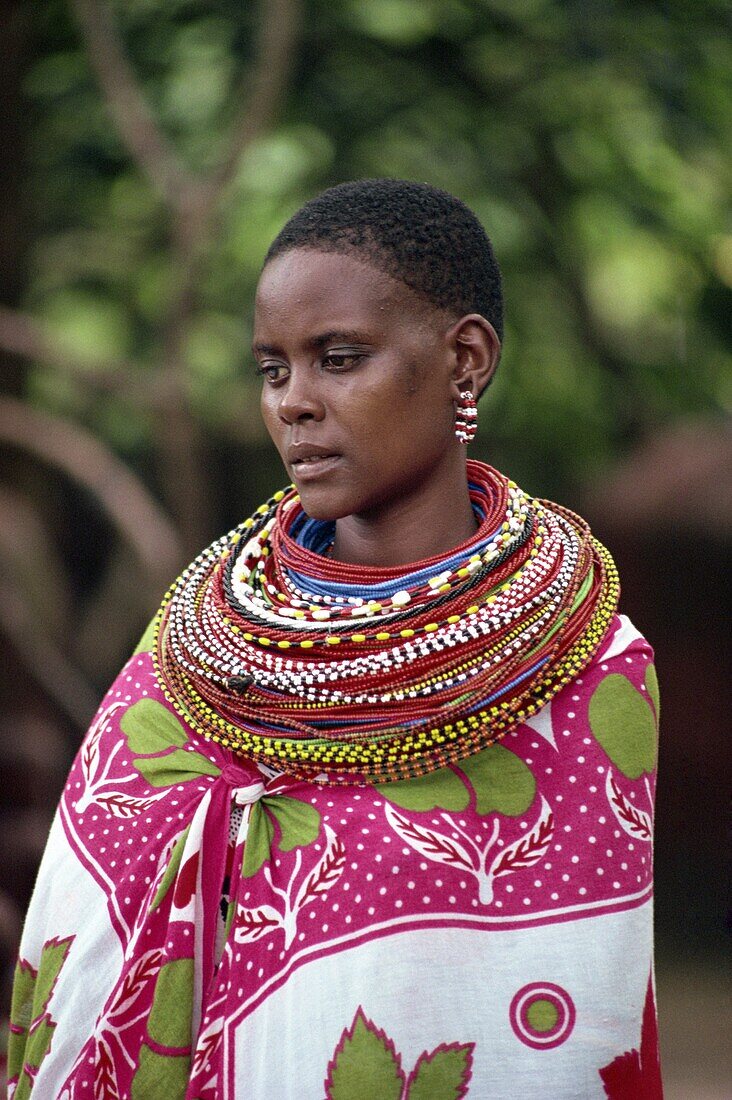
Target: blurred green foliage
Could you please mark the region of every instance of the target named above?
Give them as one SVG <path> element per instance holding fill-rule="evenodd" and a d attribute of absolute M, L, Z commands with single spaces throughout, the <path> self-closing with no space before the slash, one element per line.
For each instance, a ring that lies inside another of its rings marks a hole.
<path fill-rule="evenodd" d="M 194 409 L 210 438 L 224 442 L 257 442 L 257 389 L 248 352 L 253 291 L 265 249 L 288 215 L 318 190 L 344 179 L 385 174 L 429 181 L 459 195 L 478 213 L 493 241 L 504 273 L 507 316 L 504 363 L 482 406 L 482 450 L 535 491 L 559 493 L 599 470 L 642 434 L 679 417 L 720 412 L 729 400 L 728 338 L 732 276 L 732 237 L 725 218 L 728 193 L 732 58 L 723 31 L 729 12 L 718 0 L 565 0 L 307 0 L 288 98 L 275 128 L 246 152 L 225 197 L 221 230 L 209 246 L 196 309 L 185 343 L 186 383 Z M 53 1 L 32 8 L 39 50 L 24 87 L 31 106 L 29 195 L 35 227 L 25 305 L 80 362 L 99 355 L 132 360 L 142 376 L 157 363 L 159 327 L 174 290 L 168 211 L 128 155 L 105 110 L 78 31 L 65 4 Z M 128 53 L 154 115 L 187 164 L 201 172 L 217 163 L 241 108 L 240 82 L 250 62 L 258 9 L 247 0 L 117 0 L 115 11 Z M 32 400 L 80 419 L 130 457 L 148 447 L 156 423 L 118 395 L 94 393 L 82 380 L 36 362 L 28 379 Z"/>

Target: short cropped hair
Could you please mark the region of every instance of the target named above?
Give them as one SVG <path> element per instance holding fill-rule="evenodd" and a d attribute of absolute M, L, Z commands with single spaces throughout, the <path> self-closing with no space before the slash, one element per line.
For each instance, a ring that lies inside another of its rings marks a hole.
<path fill-rule="evenodd" d="M 460 316 L 478 312 L 490 322 L 501 340 L 503 336 L 503 301 L 500 270 L 489 239 L 476 215 L 460 200 L 446 192 L 426 184 L 389 178 L 356 180 L 333 186 L 305 204 L 286 224 L 269 247 L 264 263 L 294 248 L 306 248 L 360 256 L 390 276 L 395 277 L 437 307 Z"/>

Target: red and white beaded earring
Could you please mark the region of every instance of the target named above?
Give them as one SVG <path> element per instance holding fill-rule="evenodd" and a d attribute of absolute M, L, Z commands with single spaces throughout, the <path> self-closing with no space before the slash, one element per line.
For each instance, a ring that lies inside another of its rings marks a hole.
<path fill-rule="evenodd" d="M 471 390 L 466 390 L 461 393 L 461 397 L 456 412 L 454 432 L 457 438 L 461 443 L 469 444 L 474 439 L 477 429 L 477 406 Z"/>

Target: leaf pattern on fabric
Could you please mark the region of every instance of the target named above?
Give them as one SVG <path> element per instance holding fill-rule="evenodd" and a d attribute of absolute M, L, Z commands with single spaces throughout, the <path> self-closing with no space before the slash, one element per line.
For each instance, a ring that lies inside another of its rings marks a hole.
<path fill-rule="evenodd" d="M 405 809 L 420 811 L 429 811 L 437 808 L 454 811 L 460 811 L 466 809 L 469 803 L 470 793 L 457 771 L 450 767 L 443 767 L 425 775 L 376 786 L 377 790 L 391 802 Z"/>
<path fill-rule="evenodd" d="M 604 1091 L 609 1100 L 663 1100 L 663 1092 L 660 1066 L 657 1021 L 652 979 L 649 975 L 642 1020 L 640 1049 L 635 1048 L 620 1055 L 598 1071 L 604 1086 Z"/>
<path fill-rule="evenodd" d="M 37 970 L 22 958 L 17 965 L 10 1020 L 10 1035 L 8 1047 L 8 1073 L 10 1081 L 18 1078 L 13 1100 L 23 1100 L 31 1094 L 35 1075 L 49 1051 L 56 1025 L 51 1016 L 49 1009 L 54 990 L 74 938 L 71 936 L 62 940 L 54 938 L 44 944 Z"/>
<path fill-rule="evenodd" d="M 147 985 L 157 974 L 162 964 L 163 952 L 157 948 L 146 952 L 135 961 L 126 974 L 113 996 L 104 1013 L 104 1022 L 113 1024 L 118 1029 L 125 1026 L 132 1010 L 135 1008 Z"/>
<path fill-rule="evenodd" d="M 100 1038 L 97 1047 L 93 1087 L 94 1091 L 94 1100 L 121 1100 L 115 1064 L 110 1045 L 104 1038 Z"/>
<path fill-rule="evenodd" d="M 152 787 L 163 788 L 186 782 L 204 775 L 216 777 L 221 773 L 220 768 L 201 753 L 183 748 L 189 740 L 183 725 L 170 710 L 157 700 L 143 697 L 126 710 L 120 721 L 120 728 L 126 739 L 129 749 L 137 758 L 133 765 Z"/>
<path fill-rule="evenodd" d="M 402 1059 L 392 1039 L 365 1014 L 360 1005 L 350 1026 L 344 1029 L 329 1064 L 325 1084 L 326 1100 L 400 1100 L 462 1100 L 467 1094 L 472 1068 L 473 1043 L 462 1044 L 456 1043 L 442 1044 L 430 1052 L 423 1051 L 408 1078 L 402 1067 Z"/>
<path fill-rule="evenodd" d="M 612 770 L 608 768 L 605 787 L 607 798 L 614 815 L 622 829 L 633 838 L 651 842 L 653 837 L 653 829 L 652 820 L 649 814 L 632 804 L 624 795 L 619 785 L 613 775 Z"/>
<path fill-rule="evenodd" d="M 648 700 L 635 687 L 627 677 L 619 673 L 610 673 L 602 679 L 595 689 L 589 703 L 589 723 L 593 734 L 617 769 L 628 778 L 637 779 L 645 773 L 652 774 L 656 765 L 657 743 L 657 726 L 656 715 L 658 707 L 656 698 L 656 714 Z M 654 671 L 649 682 L 653 688 Z"/>
<path fill-rule="evenodd" d="M 144 698 L 136 702 L 126 710 L 120 721 L 120 727 L 126 738 L 130 749 L 133 753 L 145 755 L 162 752 L 174 746 L 182 747 L 188 740 L 187 735 L 182 725 L 172 712 L 156 699 Z"/>
<path fill-rule="evenodd" d="M 434 1100 L 438 1097 L 442 1100 L 460 1100 L 467 1095 L 468 1087 L 472 1072 L 472 1059 L 473 1043 L 463 1044 L 452 1043 L 438 1047 L 432 1053 L 422 1052 L 409 1078 L 407 1094 L 409 1100 Z"/>
<path fill-rule="evenodd" d="M 385 815 L 389 824 L 396 834 L 422 856 L 445 866 L 467 872 L 476 879 L 478 886 L 478 899 L 482 905 L 491 905 L 494 899 L 494 882 L 497 877 L 530 868 L 545 855 L 554 832 L 554 816 L 548 801 L 542 795 L 538 818 L 533 828 L 511 844 L 495 853 L 500 834 L 501 822 L 495 816 L 490 834 L 473 836 L 448 814 L 441 815 L 447 827 L 460 836 L 461 840 L 406 818 L 386 802 Z"/>
<path fill-rule="evenodd" d="M 152 1007 L 149 1016 L 147 1026 L 149 1036 L 157 1045 L 175 1048 L 190 1047 L 193 998 L 194 964 L 192 958 L 180 958 L 165 963 L 158 973 Z"/>
<path fill-rule="evenodd" d="M 319 811 L 312 805 L 293 797 L 278 794 L 271 796 L 266 795 L 252 806 L 246 840 L 242 873 L 244 877 L 252 877 L 270 857 L 273 843 L 284 853 L 299 848 L 306 847 L 315 842 L 320 832 L 321 819 Z M 278 835 L 275 841 L 275 826 L 278 826 Z"/>
<path fill-rule="evenodd" d="M 162 756 L 146 757 L 138 757 L 133 765 L 152 787 L 168 787 L 189 781 L 203 775 L 218 777 L 220 773 L 220 768 L 203 755 L 199 753 L 182 749 L 176 749 Z"/>
<path fill-rule="evenodd" d="M 189 1079 L 190 1059 L 189 1055 L 165 1055 L 159 1053 L 146 1044 L 141 1047 L 139 1066 L 132 1080 L 131 1100 L 170 1100 L 174 1097 L 184 1097 Z"/>
<path fill-rule="evenodd" d="M 503 745 L 495 744 L 461 761 L 459 766 L 471 783 L 475 792 L 477 812 L 482 816 L 494 812 L 509 816 L 518 816 L 526 812 L 533 802 L 536 791 L 536 780 L 529 766 L 514 753 Z"/>
<path fill-rule="evenodd" d="M 234 941 L 242 943 L 253 942 L 281 927 L 284 933 L 286 949 L 290 947 L 295 938 L 299 912 L 319 897 L 327 895 L 339 880 L 345 868 L 346 857 L 344 843 L 326 823 L 325 828 L 326 844 L 325 849 L 317 859 L 313 867 L 302 876 L 303 866 L 302 848 L 296 850 L 293 868 L 286 886 L 282 887 L 274 884 L 271 866 L 265 866 L 264 876 L 270 887 L 274 896 L 282 902 L 281 908 L 266 904 L 252 909 L 239 904 L 234 932 Z"/>
<path fill-rule="evenodd" d="M 368 1018 L 359 1006 L 351 1026 L 343 1031 L 329 1066 L 325 1086 L 327 1100 L 372 1100 L 377 1096 L 382 1100 L 401 1100 L 405 1081 L 400 1058 L 391 1039 Z"/>
<path fill-rule="evenodd" d="M 429 774 L 418 778 L 379 785 L 375 788 L 388 800 L 404 809 L 422 812 L 438 809 L 449 811 L 462 811 L 469 805 L 471 793 L 475 796 L 476 811 L 482 816 L 495 812 L 508 816 L 517 816 L 525 812 L 533 802 L 536 790 L 536 780 L 529 766 L 514 753 L 503 745 L 492 745 L 452 766 L 441 768 Z"/>
<path fill-rule="evenodd" d="M 239 943 L 250 943 L 255 942 L 283 925 L 280 911 L 267 904 L 254 908 L 240 907 L 237 919 L 237 926 L 234 940 Z"/>
<path fill-rule="evenodd" d="M 387 805 L 385 811 L 389 823 L 397 835 L 421 855 L 438 863 L 472 872 L 473 866 L 470 854 L 463 845 L 431 827 L 427 827 L 411 821 Z"/>

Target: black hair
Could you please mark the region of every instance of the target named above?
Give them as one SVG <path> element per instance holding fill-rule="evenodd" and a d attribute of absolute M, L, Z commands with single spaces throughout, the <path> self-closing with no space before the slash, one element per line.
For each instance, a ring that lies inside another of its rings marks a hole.
<path fill-rule="evenodd" d="M 297 247 L 360 255 L 390 276 L 399 279 L 438 308 L 446 309 L 458 317 L 478 312 L 490 322 L 501 340 L 503 336 L 503 302 L 500 271 L 489 239 L 475 214 L 461 200 L 431 185 L 397 179 L 384 178 L 358 180 L 333 186 L 305 204 L 286 224 L 270 246 L 264 262 Z"/>

